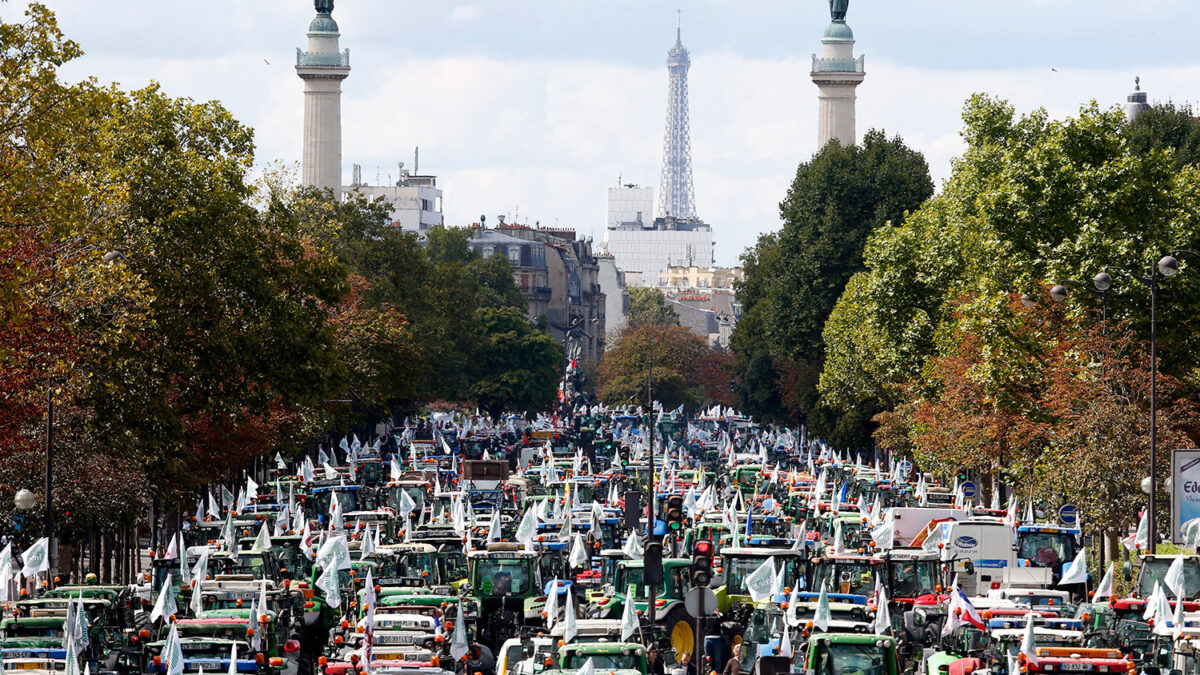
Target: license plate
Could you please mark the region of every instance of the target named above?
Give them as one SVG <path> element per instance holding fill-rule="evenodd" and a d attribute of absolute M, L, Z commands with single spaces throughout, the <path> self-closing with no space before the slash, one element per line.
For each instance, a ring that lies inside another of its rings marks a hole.
<path fill-rule="evenodd" d="M 15 669 L 39 669 L 44 667 L 44 664 L 37 663 L 33 662 L 23 662 L 15 664 Z"/>
<path fill-rule="evenodd" d="M 381 654 L 374 654 L 374 660 L 404 660 L 406 654 L 398 653 L 383 653 Z"/>
<path fill-rule="evenodd" d="M 377 635 L 374 641 L 378 644 L 387 645 L 393 645 L 416 644 L 416 636 L 400 635 L 385 635 Z"/>
<path fill-rule="evenodd" d="M 6 660 L 15 659 L 23 659 L 34 658 L 35 654 L 30 651 L 10 651 L 3 654 L 3 658 Z"/>
<path fill-rule="evenodd" d="M 1090 671 L 1092 667 L 1090 664 L 1084 663 L 1073 663 L 1069 662 L 1060 664 L 1060 670 L 1065 671 Z"/>

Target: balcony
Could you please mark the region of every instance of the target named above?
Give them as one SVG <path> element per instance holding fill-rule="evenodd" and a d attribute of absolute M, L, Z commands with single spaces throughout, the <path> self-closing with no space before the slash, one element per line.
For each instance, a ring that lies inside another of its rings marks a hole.
<path fill-rule="evenodd" d="M 308 53 L 297 47 L 297 67 L 350 67 L 349 58 L 349 48 L 340 53 Z"/>
<path fill-rule="evenodd" d="M 812 73 L 864 73 L 864 55 L 860 55 L 856 58 L 852 59 L 820 58 L 813 54 L 812 61 Z"/>

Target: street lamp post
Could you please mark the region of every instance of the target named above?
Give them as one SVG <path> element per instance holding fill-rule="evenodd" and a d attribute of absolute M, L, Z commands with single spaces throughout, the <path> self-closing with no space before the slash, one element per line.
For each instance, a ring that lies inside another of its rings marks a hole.
<path fill-rule="evenodd" d="M 1150 491 L 1148 497 L 1148 519 L 1149 527 L 1147 547 L 1148 553 L 1152 555 L 1156 552 L 1157 529 L 1156 524 L 1156 497 L 1155 490 L 1157 461 L 1156 457 L 1157 435 L 1156 387 L 1157 371 L 1156 346 L 1156 290 L 1159 277 L 1166 278 L 1178 273 L 1178 262 L 1173 256 L 1165 256 L 1159 260 L 1156 266 L 1151 266 L 1148 275 L 1144 276 L 1123 268 L 1108 268 L 1094 277 L 1094 283 L 1097 290 L 1106 293 L 1112 284 L 1112 277 L 1107 270 L 1115 269 L 1124 273 L 1148 287 L 1150 294 L 1150 458 Z"/>
<path fill-rule="evenodd" d="M 1102 334 L 1106 334 L 1107 322 L 1107 302 L 1108 294 L 1106 289 L 1102 290 L 1073 279 L 1068 279 L 1052 287 L 1049 292 L 1052 299 L 1056 301 L 1061 302 L 1065 300 L 1069 293 L 1066 287 L 1067 284 L 1077 285 L 1092 295 L 1101 299 L 1102 305 Z"/>

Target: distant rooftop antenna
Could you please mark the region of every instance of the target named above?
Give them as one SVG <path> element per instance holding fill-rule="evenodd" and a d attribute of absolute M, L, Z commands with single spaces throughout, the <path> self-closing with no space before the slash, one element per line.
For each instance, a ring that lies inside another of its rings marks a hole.
<path fill-rule="evenodd" d="M 419 174 L 419 146 L 414 146 L 414 160 L 413 171 L 414 175 Z"/>

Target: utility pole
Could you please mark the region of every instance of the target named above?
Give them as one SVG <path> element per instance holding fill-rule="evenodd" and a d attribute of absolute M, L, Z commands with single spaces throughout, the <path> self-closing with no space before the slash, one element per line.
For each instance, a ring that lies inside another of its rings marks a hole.
<path fill-rule="evenodd" d="M 649 543 L 653 541 L 655 524 L 656 496 L 655 478 L 656 470 L 654 455 L 654 416 L 652 390 L 652 345 L 648 345 L 647 364 L 647 394 L 649 446 L 648 455 L 649 477 L 648 512 L 647 537 L 645 541 Z M 656 621 L 656 585 L 647 585 L 649 597 L 647 605 L 647 616 L 651 632 Z"/>

